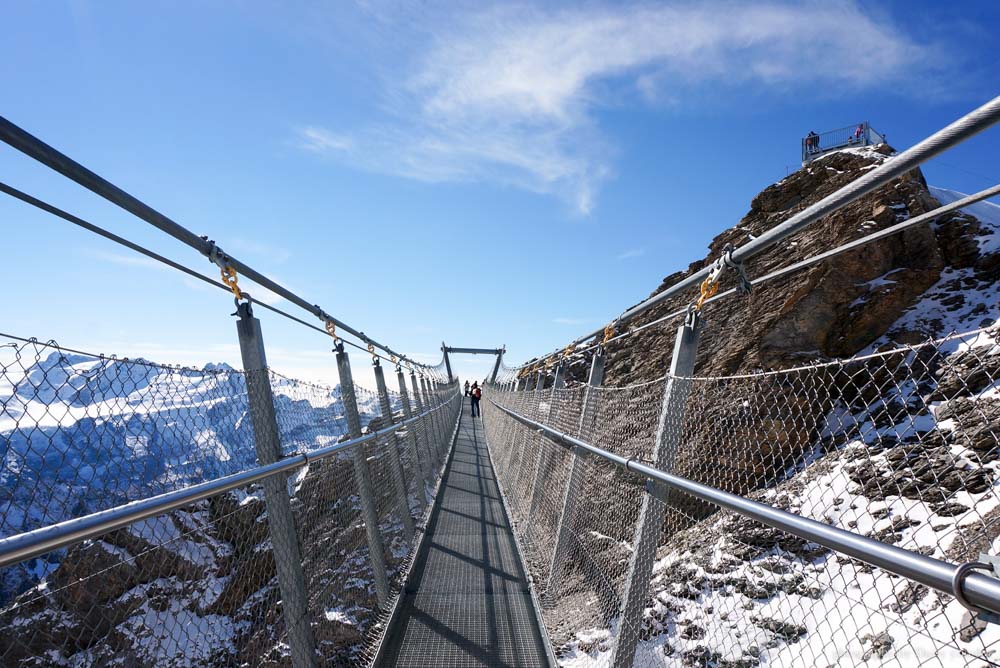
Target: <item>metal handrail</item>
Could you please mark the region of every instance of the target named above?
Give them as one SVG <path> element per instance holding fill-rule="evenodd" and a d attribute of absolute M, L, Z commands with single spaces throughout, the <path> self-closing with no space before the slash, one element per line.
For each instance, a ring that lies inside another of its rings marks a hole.
<path fill-rule="evenodd" d="M 857 559 L 949 595 L 962 594 L 973 606 L 1000 614 L 1000 580 L 975 572 L 963 573 L 960 566 L 913 552 L 785 511 L 671 474 L 597 447 L 512 411 L 489 399 L 492 405 L 510 417 L 530 428 L 541 432 L 558 445 L 571 449 L 579 448 L 644 477 L 705 501 L 733 511 L 743 516 Z"/>
<path fill-rule="evenodd" d="M 271 464 L 183 488 L 5 538 L 0 540 L 0 569 L 20 562 L 84 540 L 94 539 L 111 531 L 198 501 L 304 466 L 357 446 L 389 435 L 410 424 L 445 408 L 461 397 L 456 390 L 451 398 L 436 407 L 386 428 L 346 441 L 314 450 L 293 455 Z"/>

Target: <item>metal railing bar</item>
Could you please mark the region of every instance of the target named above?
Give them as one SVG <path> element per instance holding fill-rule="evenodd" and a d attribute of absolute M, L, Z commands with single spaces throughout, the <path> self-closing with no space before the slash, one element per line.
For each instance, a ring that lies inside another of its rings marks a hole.
<path fill-rule="evenodd" d="M 82 165 L 6 119 L 0 115 L 0 140 L 75 182 L 198 251 L 206 257 L 221 251 L 212 241 L 199 236 Z M 427 365 L 419 363 L 375 340 L 327 313 L 317 305 L 311 303 L 227 253 L 222 253 L 227 263 L 244 276 L 321 319 L 332 321 L 338 328 L 351 334 L 362 341 L 421 368 L 433 368 Z"/>
<path fill-rule="evenodd" d="M 0 569 L 84 540 L 94 539 L 114 530 L 252 483 L 299 468 L 376 439 L 382 438 L 434 412 L 443 410 L 460 397 L 457 392 L 451 399 L 434 408 L 387 428 L 366 434 L 361 437 L 287 457 L 278 462 L 183 488 L 5 538 L 0 540 Z"/>
<path fill-rule="evenodd" d="M 551 428 L 499 405 L 491 399 L 490 403 L 505 414 L 530 428 L 540 431 L 557 444 L 569 448 L 578 447 L 619 466 L 682 492 L 785 532 L 810 541 L 949 595 L 954 595 L 953 580 L 960 566 L 913 552 L 785 511 L 674 475 L 618 455 Z M 961 590 L 971 604 L 994 613 L 1000 613 L 1000 580 L 974 572 L 964 577 Z"/>
<path fill-rule="evenodd" d="M 858 179 L 846 185 L 746 244 L 733 250 L 732 259 L 733 263 L 741 263 L 769 249 L 786 238 L 796 233 L 932 158 L 1000 122 L 1000 95 L 991 100 L 882 164 Z M 623 325 L 666 299 L 698 284 L 711 273 L 713 268 L 710 264 L 625 311 L 612 322 L 617 326 Z M 569 344 L 574 346 L 603 335 L 603 327 L 576 339 Z M 562 351 L 560 350 L 535 359 L 542 359 Z"/>

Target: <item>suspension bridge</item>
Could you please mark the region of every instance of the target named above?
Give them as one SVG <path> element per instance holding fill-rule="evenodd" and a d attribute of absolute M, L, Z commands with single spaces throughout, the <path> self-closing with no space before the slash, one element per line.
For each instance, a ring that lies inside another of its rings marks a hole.
<path fill-rule="evenodd" d="M 4 665 L 271 666 L 364 665 L 437 666 L 851 665 L 886 660 L 902 666 L 1000 663 L 1000 567 L 997 559 L 1000 357 L 997 323 L 845 358 L 735 375 L 696 375 L 696 357 L 711 346 L 712 303 L 767 289 L 783 278 L 926 226 L 1000 193 L 999 185 L 882 227 L 798 261 L 752 277 L 746 263 L 1000 121 L 998 97 L 774 226 L 562 348 L 515 367 L 504 364 L 505 349 L 447 346 L 438 365 L 423 364 L 351 326 L 2 117 L 0 140 L 197 251 L 221 273 L 214 279 L 2 182 L 1 192 L 232 295 L 243 368 L 192 369 L 98 355 L 7 333 L 0 355 L 0 437 L 4 446 L 0 511 L 0 656 Z M 333 346 L 339 383 L 329 388 L 284 377 L 268 365 L 263 312 L 313 330 Z M 650 381 L 615 386 L 604 383 L 610 350 L 655 327 L 672 334 L 671 362 Z M 483 389 L 483 417 L 470 416 L 451 359 L 461 353 L 495 357 Z M 354 384 L 351 351 L 369 358 L 377 390 Z M 286 299 L 287 309 L 257 300 L 239 283 L 244 277 Z"/>

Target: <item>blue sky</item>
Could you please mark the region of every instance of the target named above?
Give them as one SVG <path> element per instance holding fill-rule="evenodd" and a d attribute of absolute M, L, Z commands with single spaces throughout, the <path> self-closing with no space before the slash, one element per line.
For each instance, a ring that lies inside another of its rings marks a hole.
<path fill-rule="evenodd" d="M 653 290 L 662 277 L 701 257 L 711 238 L 746 214 L 751 196 L 797 167 L 800 135 L 866 120 L 902 149 L 1000 92 L 1000 6 L 993 2 L 737 3 L 405 3 L 372 1 L 355 3 L 259 2 L 78 2 L 8 3 L 0 36 L 0 113 L 355 327 L 421 359 L 437 361 L 441 339 L 458 346 L 508 347 L 510 364 L 557 347 L 582 332 L 599 327 Z M 237 360 L 231 298 L 3 196 L 0 201 L 3 254 L 0 330 L 101 352 L 187 363 Z M 198 254 L 3 145 L 0 149 L 0 180 L 213 275 L 213 268 Z M 327 338 L 263 313 L 271 365 L 293 375 L 336 382 Z M 1000 181 L 1000 130 L 993 129 L 925 167 L 929 182 L 966 193 Z M 466 357 L 455 362 L 464 377 L 485 375 L 490 359 Z"/>

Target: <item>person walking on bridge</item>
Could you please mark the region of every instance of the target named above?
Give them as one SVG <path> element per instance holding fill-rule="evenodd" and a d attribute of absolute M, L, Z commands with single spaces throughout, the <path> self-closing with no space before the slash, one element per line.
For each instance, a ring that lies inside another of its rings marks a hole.
<path fill-rule="evenodd" d="M 470 396 L 470 384 L 468 380 L 466 380 L 464 386 L 464 394 L 466 397 Z"/>
<path fill-rule="evenodd" d="M 473 382 L 472 386 L 469 392 L 471 399 L 471 413 L 472 417 L 481 416 L 480 409 L 481 389 L 478 385 L 478 382 Z"/>

